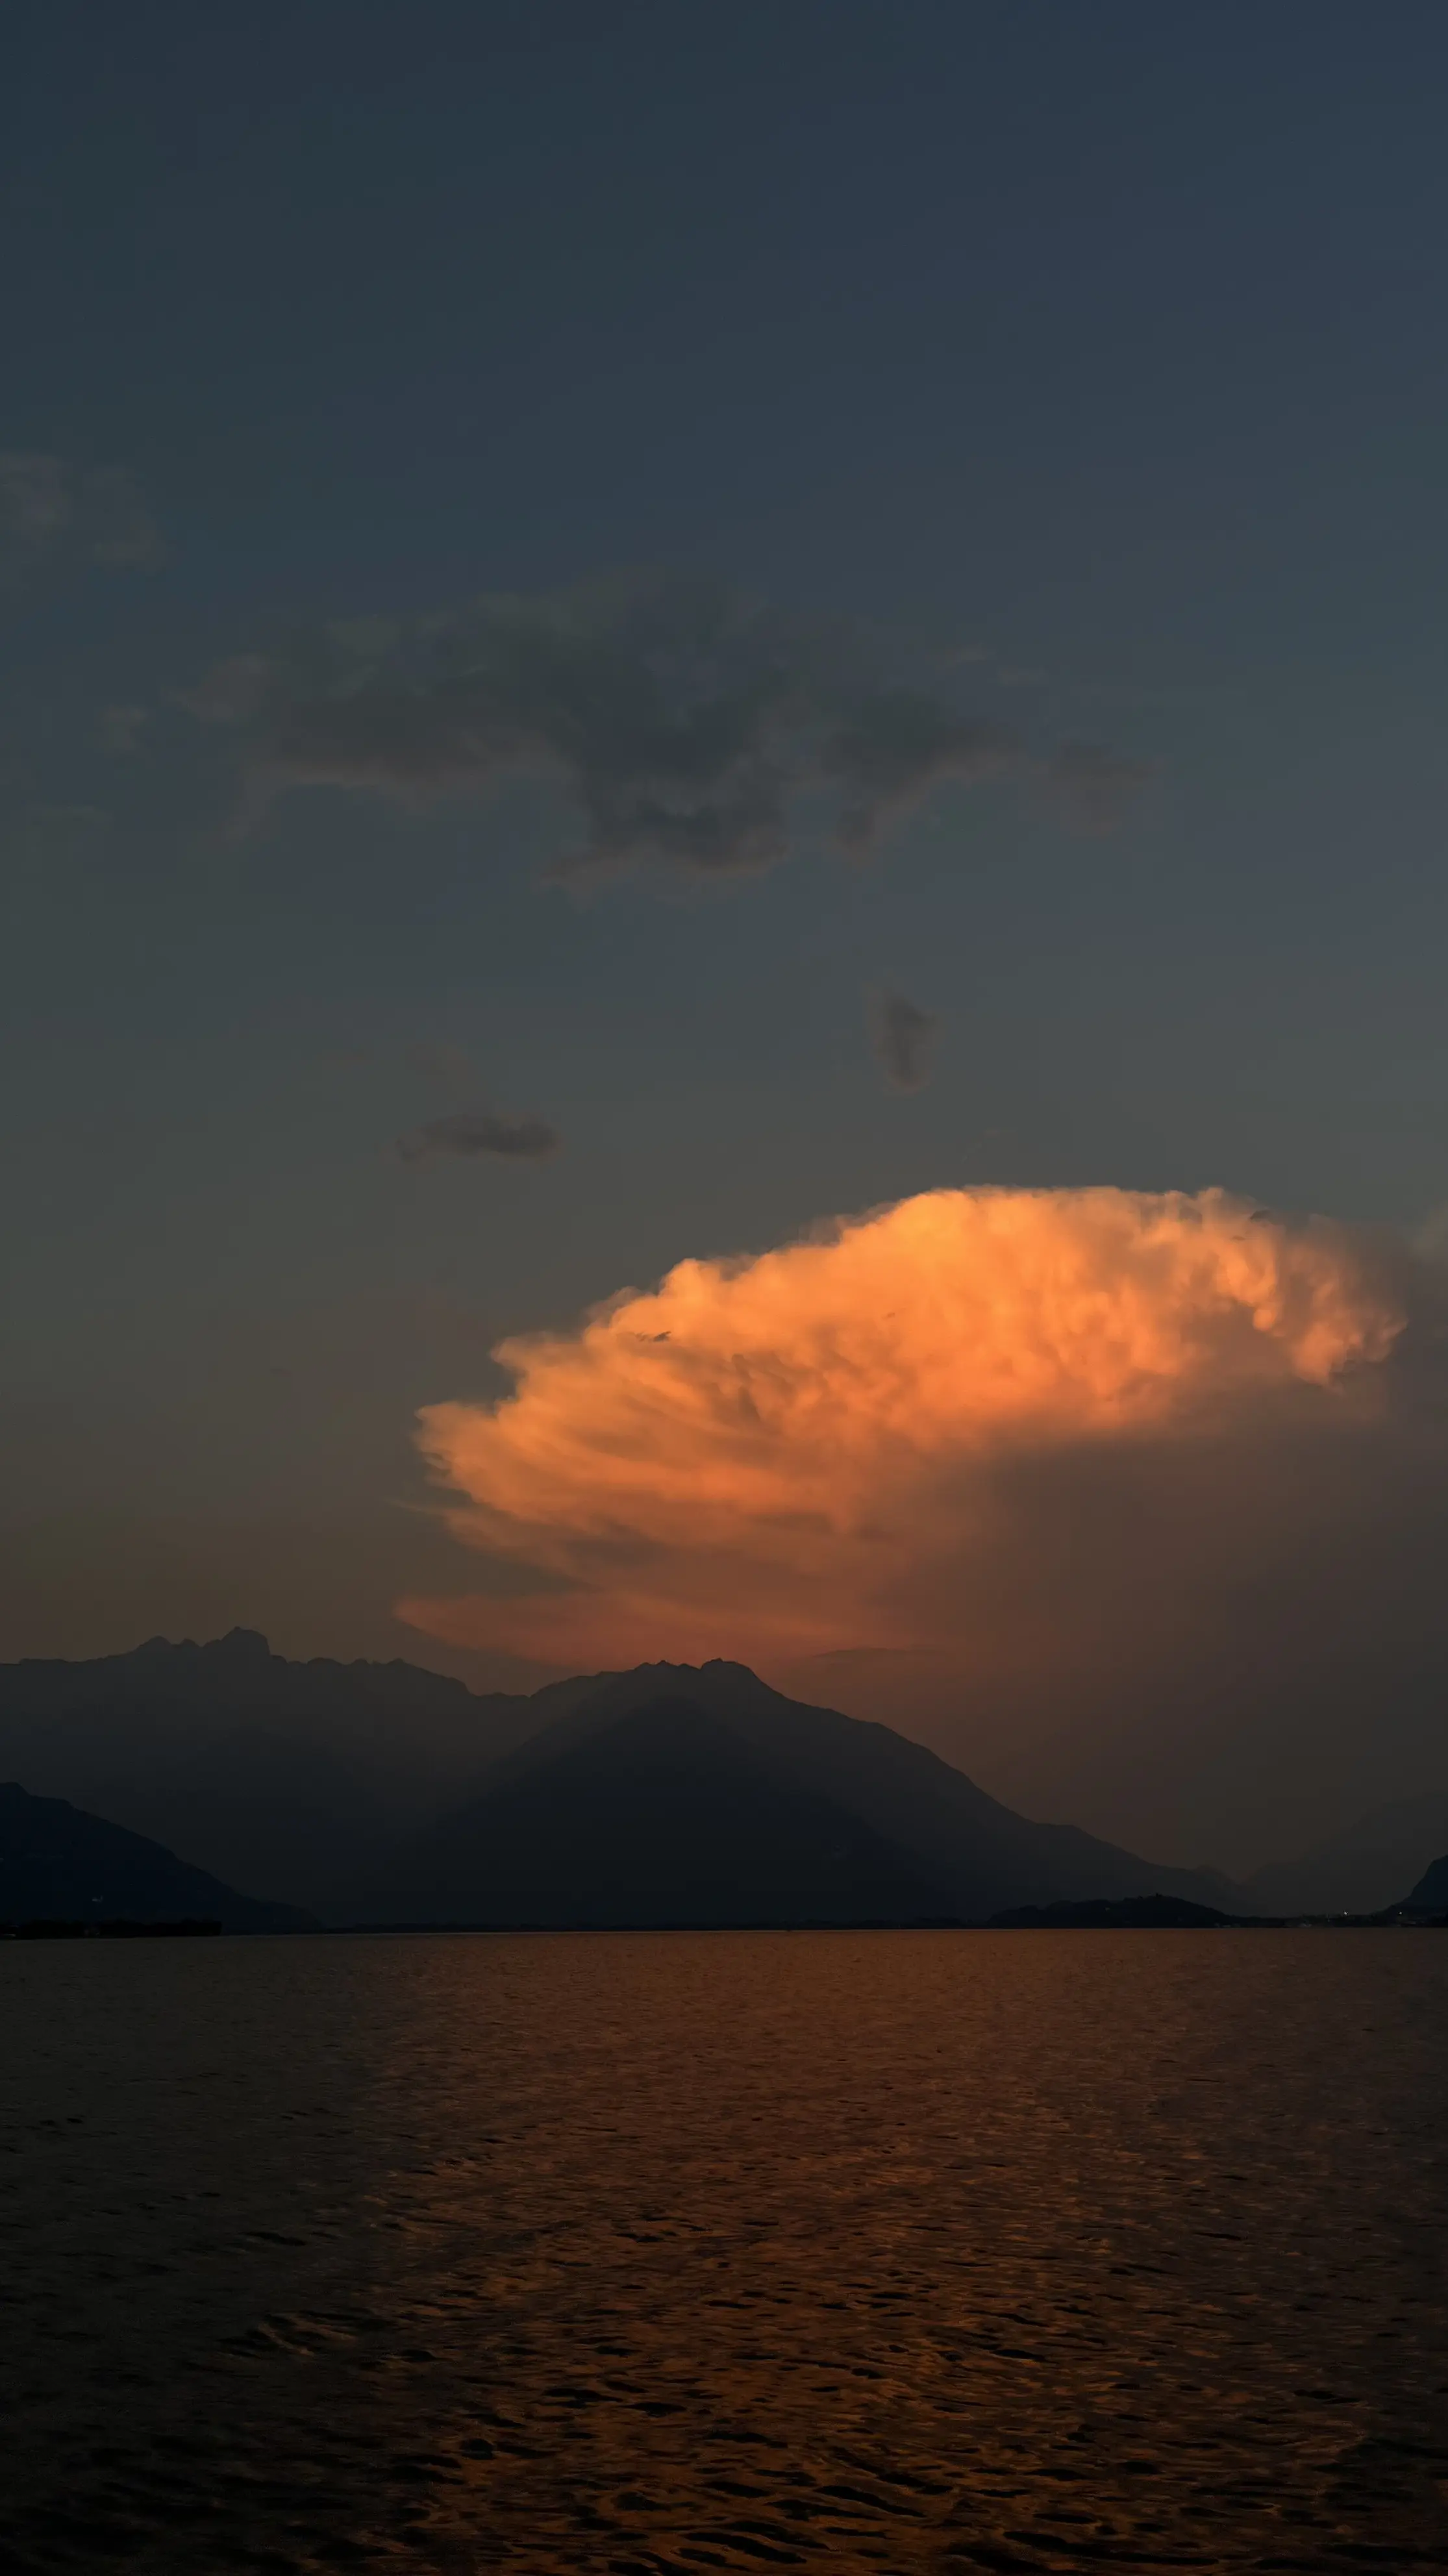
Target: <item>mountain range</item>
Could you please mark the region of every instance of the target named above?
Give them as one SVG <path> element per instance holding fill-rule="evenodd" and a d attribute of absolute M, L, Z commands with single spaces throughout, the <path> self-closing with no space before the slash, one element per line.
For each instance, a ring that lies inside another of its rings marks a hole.
<path fill-rule="evenodd" d="M 34 1661 L 0 1667 L 0 1767 L 38 1799 L 63 1799 L 205 1872 L 229 1902 L 303 1906 L 327 1922 L 580 1925 L 981 1920 L 1006 1910 L 1157 1897 L 1234 1914 L 1355 1910 L 1394 1904 L 1448 1842 L 1431 1800 L 1389 1817 L 1392 1830 L 1335 1848 L 1240 1887 L 1213 1871 L 1155 1864 L 1070 1826 L 1035 1822 L 1004 1806 L 929 1749 L 887 1727 L 786 1698 L 740 1664 L 660 1665 L 560 1682 L 530 1696 L 487 1694 L 405 1663 L 288 1662 L 248 1630 L 203 1645 L 153 1640 L 130 1653 L 79 1663 Z M 184 1910 L 222 1914 L 217 1898 Z"/>
<path fill-rule="evenodd" d="M 343 1878 L 378 1839 L 420 1826 L 475 1789 L 495 1759 L 547 1720 L 529 1699 L 475 1696 L 462 1684 L 403 1663 L 288 1662 L 253 1631 L 237 1630 L 204 1645 L 154 1638 L 131 1652 L 87 1661 L 29 1660 L 0 1667 L 0 1776 L 72 1802 L 179 1850 L 223 1879 L 280 1902 Z"/>
<path fill-rule="evenodd" d="M 1214 1874 L 1155 1865 L 1069 1826 L 1034 1823 L 1002 1805 L 932 1752 L 889 1728 L 784 1698 L 742 1665 L 658 1666 L 561 1682 L 528 1697 L 483 1694 L 405 1664 L 288 1663 L 250 1631 L 201 1645 L 154 1640 L 128 1654 L 82 1663 L 28 1662 L 0 1668 L 0 1773 L 174 1848 L 229 1885 L 339 1921 L 565 1923 L 979 1919 L 1008 1905 L 1165 1893 L 1212 1905 L 1232 1893 Z"/>

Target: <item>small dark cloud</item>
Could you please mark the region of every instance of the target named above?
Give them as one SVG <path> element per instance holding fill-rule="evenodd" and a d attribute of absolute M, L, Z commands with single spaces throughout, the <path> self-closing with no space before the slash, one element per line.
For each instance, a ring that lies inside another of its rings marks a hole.
<path fill-rule="evenodd" d="M 927 1086 L 933 1073 L 932 1054 L 938 1016 L 924 1011 L 900 993 L 888 992 L 872 997 L 868 1015 L 873 1051 L 889 1089 L 899 1094 L 916 1094 Z"/>
<path fill-rule="evenodd" d="M 423 1163 L 446 1157 L 469 1159 L 488 1156 L 524 1160 L 546 1160 L 561 1150 L 562 1138 L 545 1120 L 531 1116 L 512 1116 L 482 1111 L 455 1112 L 427 1122 L 397 1140 L 397 1154 L 406 1163 Z"/>
<path fill-rule="evenodd" d="M 162 549 L 158 529 L 134 477 L 124 467 L 77 468 L 56 455 L 40 452 L 0 451 L 0 552 L 13 569 L 63 549 L 99 564 L 117 568 L 143 566 L 157 559 Z"/>
<path fill-rule="evenodd" d="M 612 584 L 544 598 L 492 600 L 453 618 L 428 620 L 409 633 L 339 627 L 325 637 L 318 672 L 275 672 L 254 741 L 254 756 L 271 784 L 310 783 L 360 787 L 404 799 L 492 792 L 509 777 L 530 773 L 558 778 L 581 813 L 586 838 L 560 861 L 559 873 L 613 872 L 652 862 L 704 875 L 758 872 L 787 855 L 789 801 L 814 770 L 801 738 L 820 722 L 797 639 L 770 613 L 704 584 Z"/>
<path fill-rule="evenodd" d="M 1151 765 L 1088 741 L 1067 741 L 1058 748 L 1046 766 L 1047 785 L 1058 804 L 1077 827 L 1095 836 L 1105 835 L 1116 829 L 1152 775 Z"/>
<path fill-rule="evenodd" d="M 236 728 L 253 798 L 308 785 L 367 791 L 405 803 L 490 796 L 510 779 L 532 775 L 562 786 L 583 827 L 551 872 L 570 879 L 652 866 L 707 879 L 760 874 L 786 859 L 804 836 L 824 837 L 843 855 L 865 858 L 932 793 L 1038 767 L 1017 734 L 960 701 L 961 687 L 981 683 L 956 654 L 929 656 L 926 677 L 901 681 L 901 656 L 841 625 L 799 620 L 707 582 L 639 577 L 550 594 L 486 599 L 465 610 L 408 622 L 359 618 L 322 630 L 273 657 L 237 655 L 215 669 L 181 700 L 199 719 Z M 1095 753 L 1093 828 L 1099 828 L 1107 753 Z M 1085 792 L 1069 760 L 1060 784 Z"/>

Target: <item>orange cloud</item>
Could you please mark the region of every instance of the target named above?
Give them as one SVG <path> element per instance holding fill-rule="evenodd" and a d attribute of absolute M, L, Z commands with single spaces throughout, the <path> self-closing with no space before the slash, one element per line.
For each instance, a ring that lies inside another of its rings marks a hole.
<path fill-rule="evenodd" d="M 811 1655 L 865 1649 L 960 1654 L 983 1613 L 969 1570 L 988 1555 L 996 1482 L 1010 1462 L 1170 1436 L 1197 1439 L 1280 1406 L 1340 1404 L 1336 1381 L 1386 1358 L 1403 1323 L 1395 1301 L 1348 1233 L 1321 1221 L 1290 1227 L 1220 1193 L 1152 1195 L 1105 1188 L 1073 1191 L 975 1190 L 929 1192 L 756 1258 L 681 1262 L 651 1294 L 623 1293 L 570 1333 L 516 1338 L 497 1350 L 517 1389 L 495 1407 L 441 1403 L 422 1413 L 420 1443 L 436 1477 L 464 1499 L 448 1514 L 455 1534 L 502 1566 L 506 1592 L 400 1603 L 400 1615 L 429 1634 L 576 1668 L 728 1655 L 778 1670 Z"/>

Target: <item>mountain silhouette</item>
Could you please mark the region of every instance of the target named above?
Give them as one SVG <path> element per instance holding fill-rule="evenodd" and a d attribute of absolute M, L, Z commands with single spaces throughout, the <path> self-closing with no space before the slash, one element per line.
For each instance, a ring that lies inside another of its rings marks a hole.
<path fill-rule="evenodd" d="M 1403 1911 L 1448 1915 L 1448 1853 L 1434 1861 L 1414 1887 L 1404 1904 Z"/>
<path fill-rule="evenodd" d="M 1035 1823 L 999 1803 L 939 1756 L 893 1729 L 784 1697 L 741 1664 L 659 1665 L 562 1681 L 529 1696 L 480 1693 L 405 1663 L 287 1662 L 248 1630 L 205 1644 L 152 1641 L 130 1653 L 84 1663 L 30 1662 L 0 1668 L 0 1770 L 186 1853 L 218 1877 L 338 1921 L 455 1922 L 983 1919 L 1007 1907 L 1161 1894 L 1237 1910 L 1239 1894 L 1212 1872 L 1163 1868 L 1068 1825 Z"/>
<path fill-rule="evenodd" d="M 1035 1824 L 1002 1806 L 932 1752 L 886 1727 L 786 1699 L 741 1665 L 715 1662 L 699 1667 L 658 1665 L 559 1687 L 553 1721 L 495 1765 L 480 1795 L 427 1831 L 376 1855 L 368 1877 L 333 1894 L 330 1909 L 372 1920 L 504 1922 L 980 1919 L 1011 1904 L 1166 1893 L 1210 1904 L 1225 1885 L 1209 1873 L 1162 1869 L 1070 1827 Z"/>
<path fill-rule="evenodd" d="M 946 1901 L 917 1865 L 848 1808 L 792 1779 L 694 1701 L 667 1696 L 607 1720 L 580 1738 L 546 1746 L 486 1795 L 394 1857 L 392 1874 L 357 1903 L 364 1918 L 582 1927 L 753 1924 L 912 1920 L 942 1914 Z"/>
<path fill-rule="evenodd" d="M 13 1776 L 38 1793 L 59 1796 L 167 1844 L 228 1881 L 282 1901 L 328 1885 L 378 1839 L 431 1818 L 475 1789 L 496 1758 L 547 1719 L 528 1698 L 474 1695 L 464 1684 L 404 1663 L 287 1662 L 256 1632 L 238 1629 L 205 1645 L 154 1638 L 131 1652 L 82 1662 L 29 1660 L 0 1667 L 0 1777 Z"/>
<path fill-rule="evenodd" d="M 247 1932 L 298 1930 L 311 1927 L 313 1919 L 296 1909 L 250 1899 L 206 1872 L 189 1866 L 160 1844 L 87 1813 L 62 1800 L 32 1796 L 16 1783 L 0 1783 L 0 1922 L 15 1924 L 43 1920 L 102 1924 L 118 1920 L 157 1922 L 196 1919 L 219 1922 L 225 1930 Z"/>

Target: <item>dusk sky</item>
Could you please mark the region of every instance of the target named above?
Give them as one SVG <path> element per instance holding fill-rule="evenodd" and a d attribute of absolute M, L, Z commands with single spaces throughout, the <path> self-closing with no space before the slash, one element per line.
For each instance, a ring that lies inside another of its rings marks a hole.
<path fill-rule="evenodd" d="M 1443 1245 L 1448 1242 L 1448 750 L 1444 690 L 1448 18 L 1438 6 L 743 0 L 716 11 L 610 1 L 105 10 L 56 0 L 13 40 L 0 109 L 9 208 L 0 443 L 5 1291 L 2 1655 L 84 1655 L 248 1624 L 288 1654 L 400 1655 L 509 1688 L 616 1662 L 737 1654 L 796 1692 L 927 1735 L 1001 1797 L 1188 1860 L 1254 1861 L 1383 1799 L 1448 1784 Z"/>

